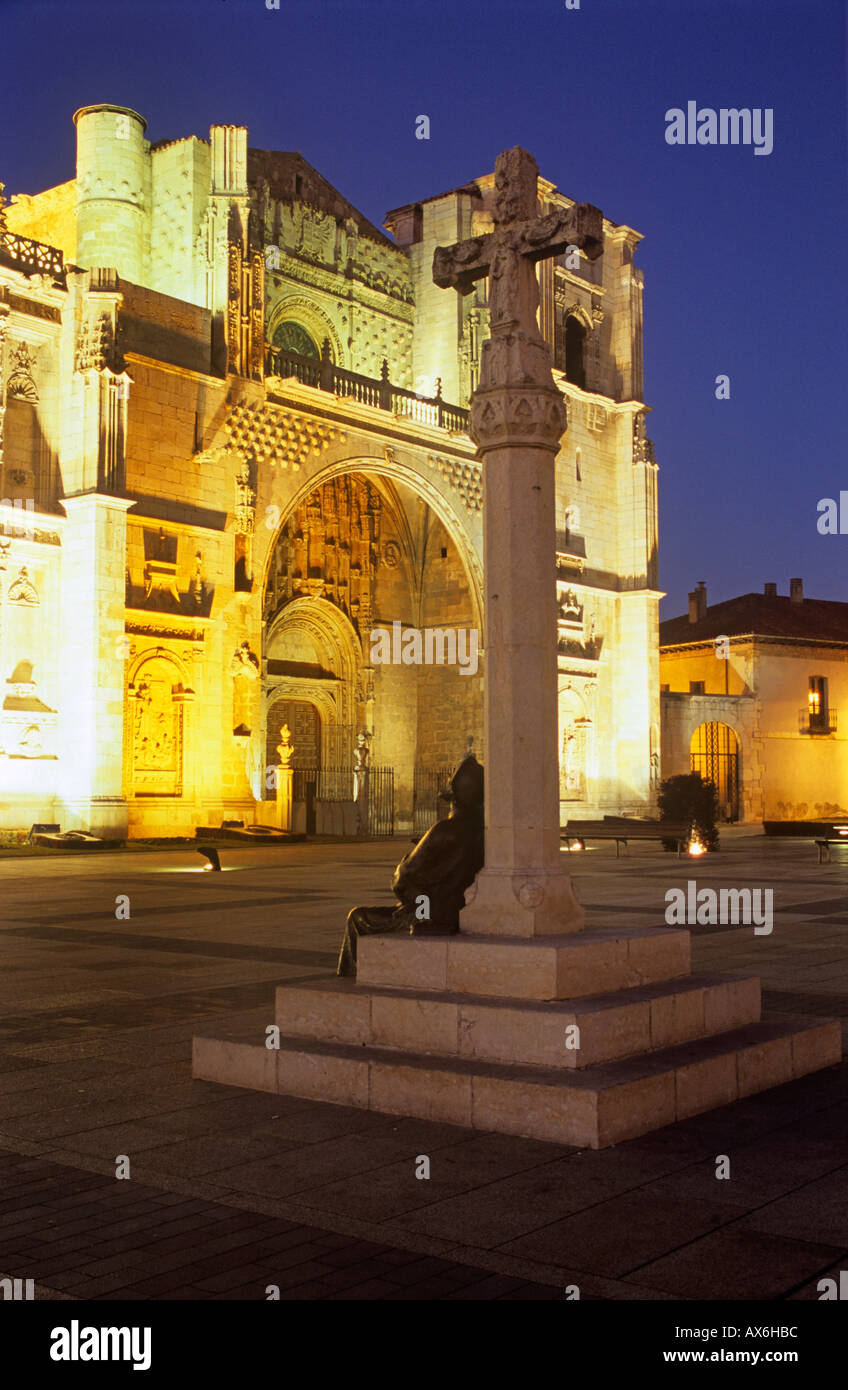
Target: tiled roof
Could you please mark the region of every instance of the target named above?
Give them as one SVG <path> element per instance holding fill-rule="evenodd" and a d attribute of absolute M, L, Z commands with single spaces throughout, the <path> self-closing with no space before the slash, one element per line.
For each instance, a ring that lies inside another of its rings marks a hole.
<path fill-rule="evenodd" d="M 660 622 L 660 646 L 664 647 L 709 641 L 720 635 L 731 636 L 753 634 L 764 637 L 802 639 L 848 643 L 848 603 L 805 598 L 800 602 L 794 602 L 787 596 L 768 596 L 764 594 L 750 593 L 708 607 L 704 618 L 692 624 L 686 614 Z"/>

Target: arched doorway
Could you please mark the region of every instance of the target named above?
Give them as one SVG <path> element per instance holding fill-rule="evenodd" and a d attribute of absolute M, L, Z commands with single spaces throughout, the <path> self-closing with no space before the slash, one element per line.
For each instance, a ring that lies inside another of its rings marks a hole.
<path fill-rule="evenodd" d="M 372 792 L 377 785 L 376 770 L 383 769 L 392 782 L 397 830 L 413 827 L 415 794 L 438 769 L 441 787 L 443 766 L 456 767 L 471 740 L 479 756 L 483 751 L 482 671 L 477 669 L 479 596 L 470 578 L 457 537 L 414 483 L 384 471 L 337 470 L 299 495 L 283 520 L 267 562 L 263 595 L 267 750 L 279 739 L 272 712 L 279 701 L 305 702 L 316 709 L 320 720 L 320 787 L 327 785 L 327 769 L 354 772 L 363 735 L 370 759 Z M 421 645 L 422 657 L 410 659 L 398 636 L 411 631 L 455 635 L 457 640 Z"/>
<path fill-rule="evenodd" d="M 739 817 L 739 745 L 737 736 L 730 726 L 717 722 L 700 724 L 693 734 L 690 746 L 690 770 L 699 773 L 705 781 L 712 781 L 717 790 L 720 816 L 727 821 L 736 821 Z"/>

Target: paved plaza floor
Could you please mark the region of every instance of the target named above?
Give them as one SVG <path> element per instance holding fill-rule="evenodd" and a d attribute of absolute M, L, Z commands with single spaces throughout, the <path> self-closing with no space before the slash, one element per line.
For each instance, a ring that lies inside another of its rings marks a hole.
<path fill-rule="evenodd" d="M 576 1284 L 583 1299 L 817 1299 L 817 1281 L 848 1267 L 848 1063 L 599 1153 L 191 1080 L 192 1035 L 265 1036 L 277 984 L 332 975 L 347 909 L 357 902 L 391 902 L 387 883 L 409 840 L 357 844 L 312 842 L 279 849 L 221 847 L 223 874 L 203 873 L 192 849 L 0 860 L 0 1274 L 35 1279 L 37 1297 L 119 1299 L 263 1299 L 270 1284 L 290 1299 L 561 1299 Z M 651 844 L 618 861 L 608 844 L 569 857 L 591 926 L 665 925 L 665 892 L 673 886 L 772 888 L 775 929 L 757 936 L 752 926 L 693 927 L 693 969 L 750 971 L 763 977 L 765 1013 L 848 1019 L 848 859 L 819 867 L 812 842 L 773 840 L 738 829 L 723 833 L 722 850 L 704 861 L 679 860 Z M 719 1154 L 730 1158 L 730 1179 L 715 1177 Z M 418 1156 L 430 1157 L 430 1179 L 416 1178 Z M 130 1161 L 130 1180 L 115 1179 L 119 1155 Z M 120 895 L 129 897 L 130 919 L 115 918 Z"/>

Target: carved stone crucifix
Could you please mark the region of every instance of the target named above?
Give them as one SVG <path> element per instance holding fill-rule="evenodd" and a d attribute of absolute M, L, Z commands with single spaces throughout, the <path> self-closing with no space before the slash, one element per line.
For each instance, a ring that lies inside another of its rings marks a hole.
<path fill-rule="evenodd" d="M 590 259 L 595 259 L 602 251 L 602 217 L 600 210 L 586 203 L 567 209 L 557 209 L 543 218 L 538 217 L 538 169 L 534 157 L 518 146 L 499 155 L 495 170 L 494 232 L 459 242 L 452 246 L 435 248 L 433 278 L 440 288 L 454 287 L 462 294 L 470 293 L 475 281 L 490 273 L 493 280 L 490 302 L 490 323 L 493 336 L 519 326 L 532 335 L 536 330 L 535 312 L 539 303 L 533 266 L 538 261 L 563 252 L 572 245 L 584 250 Z"/>
<path fill-rule="evenodd" d="M 603 218 L 599 209 L 587 203 L 565 209 L 557 209 L 545 217 L 538 217 L 538 168 L 533 156 L 518 146 L 499 154 L 495 168 L 494 232 L 435 249 L 433 264 L 433 281 L 441 288 L 453 287 L 462 295 L 470 293 L 476 280 L 490 275 L 489 305 L 491 342 L 518 337 L 512 352 L 484 345 L 483 358 L 489 358 L 488 373 L 481 373 L 481 390 L 488 386 L 551 385 L 550 360 L 535 320 L 540 301 L 534 263 L 577 246 L 591 259 L 596 259 L 603 250 Z"/>
<path fill-rule="evenodd" d="M 555 458 L 566 423 L 563 397 L 552 379 L 550 353 L 535 324 L 539 300 L 534 263 L 574 245 L 593 259 L 602 253 L 603 214 L 591 205 L 580 205 L 538 218 L 538 172 L 535 158 L 518 146 L 499 155 L 495 169 L 494 232 L 435 250 L 432 274 L 437 285 L 467 294 L 476 280 L 489 274 L 491 337 L 483 344 L 480 383 L 471 400 L 470 432 L 482 461 L 485 607 L 486 828 L 485 865 L 467 894 L 459 929 L 472 935 L 543 936 L 581 930 L 585 919 L 561 856 L 557 698 L 557 624 L 555 569 Z"/>

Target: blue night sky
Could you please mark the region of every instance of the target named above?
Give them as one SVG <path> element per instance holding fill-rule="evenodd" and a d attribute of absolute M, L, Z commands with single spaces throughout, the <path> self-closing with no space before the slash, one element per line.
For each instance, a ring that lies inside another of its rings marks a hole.
<path fill-rule="evenodd" d="M 682 611 L 695 580 L 706 579 L 711 603 L 774 581 L 785 594 L 790 574 L 804 577 L 807 596 L 848 600 L 848 535 L 820 537 L 816 531 L 817 500 L 848 488 L 841 406 L 846 396 L 846 177 L 845 5 L 834 0 L 582 0 L 579 11 L 567 11 L 564 0 L 427 0 L 282 0 L 279 12 L 251 0 L 0 0 L 0 173 L 10 194 L 40 190 L 74 176 L 73 110 L 85 104 L 116 101 L 145 115 L 150 140 L 207 134 L 211 122 L 247 124 L 251 146 L 299 151 L 379 226 L 386 210 L 455 187 L 492 168 L 498 150 L 519 143 L 535 153 L 542 173 L 570 196 L 598 204 L 607 216 L 645 234 L 636 259 L 645 271 L 646 395 L 660 469 L 660 574 L 666 618 Z M 774 108 L 774 152 L 765 158 L 748 147 L 667 146 L 664 113 L 691 100 L 708 107 Z M 414 139 L 416 115 L 430 115 L 431 140 Z M 731 400 L 715 400 L 715 377 L 730 375 Z"/>

